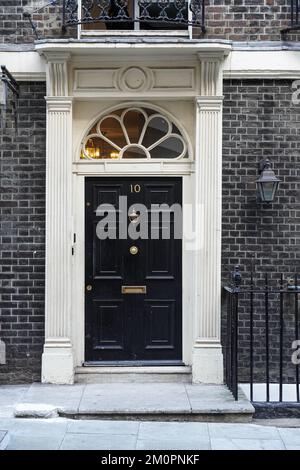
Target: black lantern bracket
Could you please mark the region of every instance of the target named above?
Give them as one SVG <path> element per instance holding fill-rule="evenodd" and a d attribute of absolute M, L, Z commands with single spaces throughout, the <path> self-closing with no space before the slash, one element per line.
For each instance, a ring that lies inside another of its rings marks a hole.
<path fill-rule="evenodd" d="M 1 65 L 1 70 L 0 81 L 2 85 L 2 94 L 0 104 L 2 108 L 1 112 L 2 116 L 2 121 L 3 121 L 2 125 L 5 129 L 6 125 L 8 107 L 10 100 L 9 92 L 11 92 L 13 97 L 12 100 L 13 115 L 14 117 L 15 129 L 17 132 L 18 126 L 18 102 L 20 93 L 19 86 L 17 82 L 12 75 L 4 65 Z"/>
<path fill-rule="evenodd" d="M 33 20 L 31 16 L 37 13 L 38 13 L 43 10 L 47 7 L 49 6 L 53 6 L 57 5 L 57 0 L 50 0 L 45 4 L 31 12 L 28 11 L 24 11 L 23 13 L 23 17 L 29 22 L 33 32 L 37 40 L 41 39 L 41 38 L 38 32 L 37 25 Z"/>

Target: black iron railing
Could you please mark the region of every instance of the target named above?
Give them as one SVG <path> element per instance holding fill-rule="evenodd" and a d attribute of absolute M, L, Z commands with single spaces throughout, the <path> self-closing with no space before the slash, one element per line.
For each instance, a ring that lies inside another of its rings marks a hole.
<path fill-rule="evenodd" d="M 289 26 L 281 31 L 283 33 L 287 33 L 287 32 L 300 29 L 300 0 L 290 0 L 290 22 Z"/>
<path fill-rule="evenodd" d="M 300 291 L 299 278 L 295 275 L 291 277 L 281 275 L 274 279 L 272 275 L 265 274 L 263 279 L 251 273 L 247 285 L 244 281 L 241 286 L 241 276 L 237 267 L 233 273 L 231 286 L 225 286 L 227 311 L 226 346 L 226 383 L 237 401 L 238 398 L 238 383 L 249 383 L 250 401 L 279 402 L 292 401 L 300 403 L 299 367 L 300 363 L 300 324 Z M 261 390 L 257 393 L 257 385 L 263 388 L 263 395 Z"/>
<path fill-rule="evenodd" d="M 129 30 L 138 29 L 147 30 L 170 29 L 183 29 L 188 27 L 189 25 L 200 28 L 202 32 L 205 32 L 205 0 L 63 0 L 63 32 L 68 26 L 84 25 L 87 29 L 91 29 L 91 25 L 99 25 L 94 29 L 111 30 L 125 29 Z M 138 28 L 134 25 L 139 25 Z"/>

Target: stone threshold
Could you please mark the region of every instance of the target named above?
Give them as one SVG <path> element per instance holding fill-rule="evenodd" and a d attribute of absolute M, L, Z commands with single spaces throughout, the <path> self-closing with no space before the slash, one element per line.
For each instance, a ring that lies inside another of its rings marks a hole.
<path fill-rule="evenodd" d="M 189 366 L 111 366 L 88 365 L 81 367 L 77 367 L 75 371 L 75 383 L 82 383 L 135 383 L 139 382 L 144 383 L 157 383 L 161 382 L 166 383 L 191 383 L 192 380 L 191 367 Z"/>
<path fill-rule="evenodd" d="M 69 418 L 76 420 L 81 419 L 115 420 L 186 421 L 231 422 L 246 422 L 251 421 L 255 409 L 240 389 L 240 401 L 235 401 L 231 393 L 225 385 L 212 385 L 181 383 L 102 383 L 100 384 L 86 384 L 64 385 L 33 384 L 14 408 L 14 416 L 25 418 L 48 418 L 57 416 Z"/>

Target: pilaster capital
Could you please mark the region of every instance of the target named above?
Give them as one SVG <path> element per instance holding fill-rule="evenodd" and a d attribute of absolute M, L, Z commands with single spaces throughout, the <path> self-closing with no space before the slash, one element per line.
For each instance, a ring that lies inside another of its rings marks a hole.
<path fill-rule="evenodd" d="M 213 96 L 201 96 L 196 96 L 195 100 L 200 111 L 212 111 L 221 112 L 222 110 L 223 98 L 222 94 L 221 96 L 217 95 Z"/>
<path fill-rule="evenodd" d="M 70 113 L 72 109 L 72 105 L 73 99 L 72 97 L 58 97 L 48 96 L 46 97 L 45 97 L 47 109 L 47 112 L 61 112 Z"/>
<path fill-rule="evenodd" d="M 220 95 L 222 92 L 222 65 L 224 58 L 224 52 L 204 52 L 197 54 L 200 62 L 200 91 L 201 95 L 206 96 L 211 96 Z"/>
<path fill-rule="evenodd" d="M 71 56 L 72 55 L 68 52 L 66 52 L 60 51 L 62 52 L 56 51 L 46 51 L 42 53 L 45 58 L 47 63 L 53 62 L 60 63 L 68 62 L 70 60 Z"/>

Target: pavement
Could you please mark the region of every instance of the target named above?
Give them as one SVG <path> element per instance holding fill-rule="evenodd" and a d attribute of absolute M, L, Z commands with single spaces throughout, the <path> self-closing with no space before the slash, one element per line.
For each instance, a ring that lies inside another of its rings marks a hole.
<path fill-rule="evenodd" d="M 184 422 L 154 422 L 98 420 L 72 420 L 65 418 L 38 419 L 2 418 L 0 422 L 0 449 L 5 450 L 143 450 L 300 450 L 300 428 L 285 428 L 255 424 Z"/>
<path fill-rule="evenodd" d="M 193 386 L 189 384 L 98 384 L 63 386 L 34 384 L 15 386 L 0 386 L 0 450 L 185 450 L 300 450 L 300 419 L 255 420 L 251 423 L 231 422 L 200 422 L 193 419 L 193 412 L 210 410 L 213 415 L 219 412 L 222 407 L 229 410 L 234 402 L 228 391 L 221 387 L 209 386 Z M 38 413 L 45 407 L 50 418 L 15 418 L 15 412 L 23 407 L 30 407 Z M 129 415 L 133 409 L 145 414 L 141 420 Z M 237 405 L 238 417 L 242 408 L 249 407 L 249 403 L 243 401 Z M 89 412 L 100 411 L 102 415 L 96 419 L 89 419 Z M 76 418 L 83 417 L 86 419 L 69 419 L 76 410 Z M 146 418 L 156 412 L 155 421 Z M 175 409 L 173 420 L 165 420 L 166 415 L 169 419 Z M 113 420 L 111 415 L 112 409 L 116 413 Z M 177 412 L 183 413 L 178 420 Z M 48 412 L 53 406 L 54 414 Z M 59 415 L 63 411 L 68 417 Z"/>

